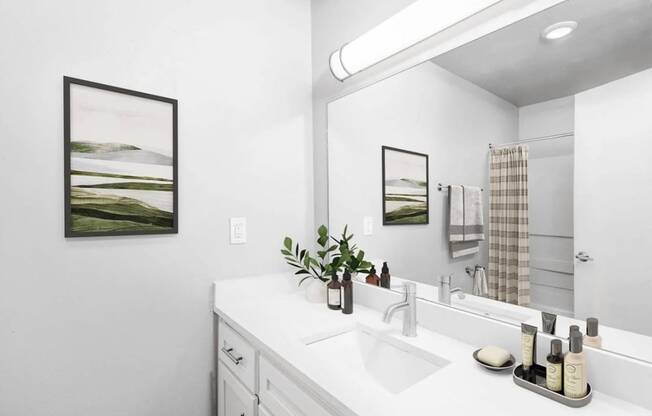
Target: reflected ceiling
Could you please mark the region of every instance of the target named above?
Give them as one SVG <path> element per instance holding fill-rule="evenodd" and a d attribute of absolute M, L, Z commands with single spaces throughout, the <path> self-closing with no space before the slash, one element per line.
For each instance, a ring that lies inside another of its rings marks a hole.
<path fill-rule="evenodd" d="M 652 67 L 652 0 L 619 0 L 615 1 L 569 0 L 549 9 L 433 59 L 434 63 L 501 97 L 517 106 L 523 106 L 556 98 L 568 96 Z M 553 41 L 542 40 L 541 31 L 553 23 L 569 20 L 577 21 L 579 25 L 576 31 L 568 37 Z"/>

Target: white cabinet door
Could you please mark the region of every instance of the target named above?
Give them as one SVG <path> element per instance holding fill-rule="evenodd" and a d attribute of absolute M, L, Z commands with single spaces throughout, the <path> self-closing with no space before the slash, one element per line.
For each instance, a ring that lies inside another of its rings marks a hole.
<path fill-rule="evenodd" d="M 258 416 L 274 416 L 261 404 L 259 404 L 258 409 Z"/>
<path fill-rule="evenodd" d="M 235 377 L 223 363 L 219 360 L 218 365 L 218 416 L 257 416 L 257 397 L 249 392 Z"/>
<path fill-rule="evenodd" d="M 259 368 L 260 402 L 267 409 L 271 416 L 331 416 L 326 410 L 291 380 L 287 377 L 261 355 Z"/>

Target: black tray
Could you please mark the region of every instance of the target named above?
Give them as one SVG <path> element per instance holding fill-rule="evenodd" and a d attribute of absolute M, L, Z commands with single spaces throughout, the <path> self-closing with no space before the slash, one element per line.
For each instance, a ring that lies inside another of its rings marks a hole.
<path fill-rule="evenodd" d="M 536 364 L 534 365 L 527 374 L 524 372 L 522 364 L 514 368 L 513 375 L 513 381 L 518 385 L 529 390 L 556 401 L 570 407 L 576 408 L 586 406 L 592 399 L 592 390 L 590 385 L 587 385 L 587 393 L 584 397 L 575 399 L 567 397 L 562 394 L 547 389 L 546 384 L 546 367 Z"/>

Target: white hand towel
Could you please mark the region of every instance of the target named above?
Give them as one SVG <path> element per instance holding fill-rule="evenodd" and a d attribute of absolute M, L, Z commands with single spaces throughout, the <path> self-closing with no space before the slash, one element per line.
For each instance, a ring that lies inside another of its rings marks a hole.
<path fill-rule="evenodd" d="M 488 293 L 487 277 L 486 276 L 485 268 L 481 266 L 476 266 L 473 279 L 474 280 L 473 291 L 473 295 L 485 297 Z"/>
<path fill-rule="evenodd" d="M 450 242 L 450 249 L 452 258 L 456 258 L 460 257 L 474 254 L 479 253 L 479 241 L 462 241 L 460 242 Z"/>
<path fill-rule="evenodd" d="M 464 207 L 464 241 L 475 241 L 484 240 L 483 208 L 482 199 L 482 192 L 481 188 L 473 186 L 465 186 L 463 189 L 464 195 L 463 199 Z"/>
<path fill-rule="evenodd" d="M 464 241 L 464 187 L 457 185 L 452 185 L 448 187 L 449 199 L 449 242 Z"/>

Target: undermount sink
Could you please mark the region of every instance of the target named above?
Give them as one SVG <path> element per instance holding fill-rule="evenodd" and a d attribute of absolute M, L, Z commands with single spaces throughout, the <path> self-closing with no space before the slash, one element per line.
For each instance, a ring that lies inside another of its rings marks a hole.
<path fill-rule="evenodd" d="M 361 326 L 356 327 L 304 340 L 309 349 L 321 356 L 331 356 L 338 357 L 334 365 L 341 366 L 342 370 L 350 374 L 362 373 L 368 377 L 390 393 L 397 394 L 412 386 L 431 375 L 450 363 L 445 359 L 412 346 L 399 340 L 368 328 Z"/>

